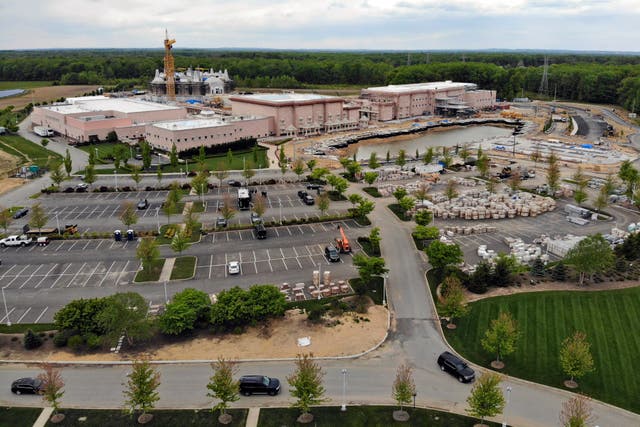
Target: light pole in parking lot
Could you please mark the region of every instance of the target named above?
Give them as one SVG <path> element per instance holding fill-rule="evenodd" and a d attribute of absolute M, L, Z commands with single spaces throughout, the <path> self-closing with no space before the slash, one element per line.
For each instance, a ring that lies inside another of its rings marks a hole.
<path fill-rule="evenodd" d="M 7 306 L 6 299 L 4 291 L 5 287 L 2 287 L 1 290 L 2 290 L 2 294 L 3 302 L 5 310 L 6 316 L 6 324 L 7 326 L 11 326 L 11 323 L 9 319 L 9 314 Z"/>
<path fill-rule="evenodd" d="M 62 233 L 62 232 L 60 228 L 58 216 L 58 213 L 56 213 L 56 223 L 58 231 L 58 234 L 61 235 Z"/>
<path fill-rule="evenodd" d="M 504 411 L 504 419 L 502 425 L 502 427 L 506 427 L 507 425 L 507 408 L 509 404 L 510 400 L 510 394 L 512 390 L 513 389 L 509 386 L 507 386 L 506 391 L 507 393 L 505 406 Z"/>
<path fill-rule="evenodd" d="M 159 234 L 160 232 L 159 215 L 159 211 L 160 207 L 158 205 L 156 208 L 156 212 L 157 228 Z"/>
<path fill-rule="evenodd" d="M 279 197 L 279 222 L 281 226 L 282 224 L 282 203 Z"/>
<path fill-rule="evenodd" d="M 383 307 L 386 307 L 387 303 L 386 298 L 386 284 L 388 277 L 388 273 L 384 273 L 379 276 L 383 278 L 382 303 Z"/>
<path fill-rule="evenodd" d="M 114 170 L 114 175 L 115 185 L 115 189 L 116 193 L 118 191 L 117 180 L 117 170 Z"/>
<path fill-rule="evenodd" d="M 343 379 L 342 396 L 342 402 L 341 411 L 346 411 L 346 385 L 347 369 L 342 369 L 341 371 Z"/>
<path fill-rule="evenodd" d="M 165 301 L 167 305 L 169 302 L 167 291 L 166 282 L 165 280 L 163 283 L 164 289 L 164 291 Z"/>

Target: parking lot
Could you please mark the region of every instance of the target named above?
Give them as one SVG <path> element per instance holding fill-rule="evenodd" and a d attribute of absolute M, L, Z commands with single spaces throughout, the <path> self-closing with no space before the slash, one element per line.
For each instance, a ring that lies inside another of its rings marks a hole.
<path fill-rule="evenodd" d="M 80 239 L 76 240 L 54 240 L 46 246 L 38 246 L 34 244 L 24 247 L 8 247 L 0 249 L 0 253 L 9 255 L 16 254 L 21 255 L 27 252 L 33 253 L 44 252 L 48 253 L 55 252 L 63 253 L 68 252 L 103 251 L 115 251 L 120 252 L 124 249 L 137 246 L 137 241 L 128 241 L 116 242 L 111 239 Z"/>
<path fill-rule="evenodd" d="M 272 227 L 267 228 L 268 237 L 280 237 L 299 236 L 323 233 L 333 233 L 337 236 L 337 229 L 339 224 L 346 230 L 359 228 L 354 220 L 349 219 L 345 220 L 325 222 L 312 224 L 306 224 Z M 240 241 L 256 239 L 255 234 L 253 229 L 245 229 L 243 230 L 238 230 L 222 231 L 210 234 L 204 240 L 213 244 L 234 241 Z"/>
<path fill-rule="evenodd" d="M 439 227 L 450 225 L 458 226 L 489 225 L 497 227 L 497 231 L 492 233 L 461 235 L 456 234 L 452 239 L 457 243 L 464 252 L 465 260 L 468 264 L 477 264 L 481 259 L 477 254 L 478 245 L 487 245 L 487 249 L 492 249 L 499 253 L 509 253 L 509 246 L 504 242 L 505 237 L 520 238 L 526 243 L 531 243 L 543 234 L 551 237 L 565 234 L 584 235 L 599 233 L 607 234 L 615 224 L 613 221 L 592 221 L 584 226 L 571 223 L 566 220 L 567 215 L 564 211 L 564 204 L 559 204 L 554 211 L 548 212 L 535 217 L 519 217 L 512 219 L 485 221 L 444 220 L 436 219 L 435 225 Z"/>

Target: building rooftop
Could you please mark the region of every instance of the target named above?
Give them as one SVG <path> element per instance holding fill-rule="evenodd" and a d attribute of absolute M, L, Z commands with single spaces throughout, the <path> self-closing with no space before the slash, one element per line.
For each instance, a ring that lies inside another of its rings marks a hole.
<path fill-rule="evenodd" d="M 197 129 L 224 126 L 236 122 L 246 120 L 252 120 L 258 118 L 253 116 L 215 116 L 217 117 L 195 118 L 184 120 L 167 121 L 154 123 L 153 126 L 164 129 L 176 131 Z"/>
<path fill-rule="evenodd" d="M 282 103 L 301 102 L 319 100 L 339 100 L 340 98 L 330 96 L 314 94 L 298 93 L 273 93 L 269 94 L 238 95 L 232 97 L 239 100 L 244 99 L 249 100 L 262 101 L 274 103 Z"/>
<path fill-rule="evenodd" d="M 89 97 L 68 98 L 66 102 L 62 104 L 41 107 L 64 114 L 83 113 L 105 111 L 117 111 L 123 113 L 134 113 L 154 111 L 181 109 L 182 107 L 168 105 L 128 98 L 110 98 L 102 96 L 87 96 Z"/>
<path fill-rule="evenodd" d="M 443 89 L 455 89 L 459 88 L 468 90 L 477 88 L 477 85 L 472 83 L 455 82 L 449 81 L 442 81 L 440 82 L 416 83 L 412 84 L 396 85 L 392 85 L 377 87 L 371 87 L 364 90 L 369 91 L 395 93 L 422 91 L 429 91 Z"/>

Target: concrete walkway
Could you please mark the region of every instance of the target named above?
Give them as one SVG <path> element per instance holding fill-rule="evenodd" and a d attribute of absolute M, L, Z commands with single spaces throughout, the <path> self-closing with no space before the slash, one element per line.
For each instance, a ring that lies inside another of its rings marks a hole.
<path fill-rule="evenodd" d="M 162 272 L 161 273 L 158 281 L 160 282 L 169 281 L 176 258 L 167 258 L 164 263 Z"/>
<path fill-rule="evenodd" d="M 33 425 L 33 427 L 44 427 L 51 416 L 55 408 L 51 407 L 45 407 L 47 408 L 43 408 L 43 410 Z"/>
<path fill-rule="evenodd" d="M 260 410 L 260 408 L 252 407 L 253 408 L 249 408 L 249 411 L 247 417 L 246 423 L 246 427 L 256 427 L 258 426 L 258 422 Z"/>

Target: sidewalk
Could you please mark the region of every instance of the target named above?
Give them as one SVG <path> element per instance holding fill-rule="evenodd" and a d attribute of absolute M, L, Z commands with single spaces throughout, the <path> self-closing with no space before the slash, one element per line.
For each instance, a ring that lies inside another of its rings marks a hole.
<path fill-rule="evenodd" d="M 42 409 L 42 411 L 38 418 L 33 425 L 33 427 L 44 427 L 47 423 L 47 422 L 50 418 L 53 412 L 53 407 L 47 407 Z"/>
<path fill-rule="evenodd" d="M 247 417 L 246 423 L 246 427 L 257 427 L 259 418 L 260 408 L 252 407 L 253 408 L 249 408 L 249 411 Z"/>
<path fill-rule="evenodd" d="M 160 282 L 169 281 L 170 279 L 173 268 L 176 258 L 171 257 L 173 258 L 166 258 L 165 262 L 163 266 L 163 269 L 158 280 Z"/>

